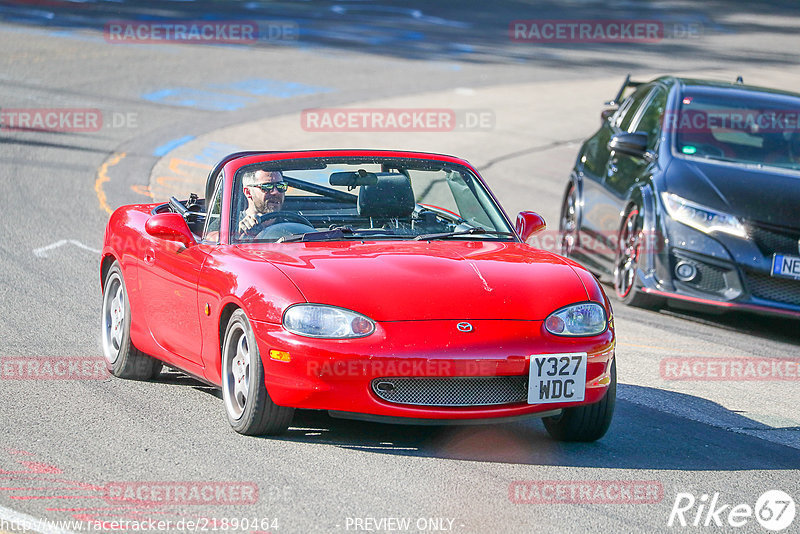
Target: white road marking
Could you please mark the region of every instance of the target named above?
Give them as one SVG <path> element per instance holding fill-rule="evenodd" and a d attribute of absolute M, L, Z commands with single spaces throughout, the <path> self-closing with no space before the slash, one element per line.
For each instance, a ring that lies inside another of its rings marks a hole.
<path fill-rule="evenodd" d="M 54 524 L 54 522 L 38 519 L 32 516 L 4 507 L 0 504 L 0 521 L 4 521 L 8 524 L 21 525 L 27 529 L 42 534 L 74 534 L 74 532 L 60 528 Z"/>
<path fill-rule="evenodd" d="M 85 250 L 99 254 L 101 251 L 92 247 L 87 246 L 79 241 L 72 239 L 63 239 L 41 248 L 34 249 L 33 254 L 41 258 L 46 258 L 48 252 L 69 243 Z"/>

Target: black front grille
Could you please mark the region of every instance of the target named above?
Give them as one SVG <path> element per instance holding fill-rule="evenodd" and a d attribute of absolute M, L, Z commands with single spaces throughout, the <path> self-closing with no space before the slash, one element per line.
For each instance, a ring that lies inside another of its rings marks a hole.
<path fill-rule="evenodd" d="M 776 253 L 796 255 L 800 254 L 798 247 L 798 240 L 800 240 L 800 230 L 758 224 L 749 226 L 749 232 L 755 243 L 764 255 L 769 257 Z"/>
<path fill-rule="evenodd" d="M 748 272 L 746 276 L 747 284 L 750 291 L 753 296 L 767 300 L 788 304 L 796 305 L 800 305 L 800 281 L 773 277 L 764 274 Z"/>
<path fill-rule="evenodd" d="M 377 378 L 372 381 L 373 392 L 382 399 L 392 403 L 425 406 L 473 406 L 496 405 L 527 402 L 528 393 L 528 375 L 522 376 L 429 378 L 404 377 L 398 378 Z"/>

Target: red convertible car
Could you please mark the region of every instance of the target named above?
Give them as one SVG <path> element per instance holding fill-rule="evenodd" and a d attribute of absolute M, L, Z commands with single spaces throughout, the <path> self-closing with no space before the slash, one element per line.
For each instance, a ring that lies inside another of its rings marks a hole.
<path fill-rule="evenodd" d="M 533 212 L 521 212 L 513 225 L 475 169 L 464 160 L 437 154 L 367 150 L 327 150 L 287 152 L 242 152 L 225 157 L 210 173 L 203 200 L 192 194 L 188 200 L 125 206 L 114 211 L 107 225 L 101 263 L 103 349 L 110 372 L 118 377 L 145 380 L 158 375 L 163 363 L 222 389 L 227 418 L 237 432 L 250 435 L 276 434 L 288 429 L 295 409 L 322 409 L 337 417 L 396 423 L 427 424 L 503 422 L 529 416 L 541 416 L 550 435 L 559 440 L 590 441 L 603 437 L 611 421 L 616 395 L 615 336 L 610 303 L 594 276 L 570 259 L 530 247 L 524 242 L 546 224 Z"/>

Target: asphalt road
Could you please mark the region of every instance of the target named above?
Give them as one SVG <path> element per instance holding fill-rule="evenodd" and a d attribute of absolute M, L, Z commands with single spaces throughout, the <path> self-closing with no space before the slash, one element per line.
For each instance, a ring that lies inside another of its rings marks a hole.
<path fill-rule="evenodd" d="M 395 101 L 414 107 L 475 93 L 481 105 L 457 104 L 494 112 L 495 128 L 473 133 L 367 136 L 376 146 L 409 145 L 432 151 L 453 151 L 477 164 L 510 213 L 526 208 L 538 210 L 555 226 L 561 194 L 580 139 L 592 133 L 602 103 L 628 71 L 643 77 L 669 72 L 714 73 L 726 78 L 738 72 L 788 90 L 799 86 L 800 10 L 793 1 L 762 6 L 749 2 L 440 2 L 430 5 L 420 2 L 67 2 L 51 1 L 0 2 L 0 111 L 27 109 L 88 109 L 102 117 L 94 131 L 57 131 L 60 127 L 9 129 L 7 114 L 0 135 L 0 358 L 100 357 L 98 252 L 109 209 L 181 188 L 226 150 L 242 146 L 237 136 L 257 125 L 259 148 L 337 146 L 350 140 L 301 131 L 295 119 L 303 109 Z M 705 526 L 668 527 L 668 518 L 679 494 L 718 496 L 719 504 L 755 506 L 760 494 L 775 489 L 800 499 L 800 398 L 795 381 L 670 381 L 659 374 L 665 357 L 777 357 L 800 362 L 798 322 L 739 315 L 716 317 L 672 308 L 655 313 L 616 306 L 620 384 L 616 417 L 607 436 L 595 444 L 560 444 L 549 439 L 539 421 L 472 427 L 398 427 L 337 420 L 316 412 L 299 412 L 289 433 L 278 439 L 240 437 L 228 427 L 219 393 L 173 371 L 148 384 L 119 380 L 0 380 L 0 531 L 13 531 L 13 518 L 107 522 L 94 531 L 115 531 L 114 521 L 166 520 L 199 522 L 209 531 L 236 517 L 248 519 L 247 532 L 449 531 L 458 532 L 765 532 L 753 517 L 741 528 Z M 265 28 L 290 28 L 281 38 L 237 45 L 119 44 L 108 42 L 107 22 L 159 18 L 178 20 L 259 20 Z M 656 43 L 517 43 L 508 38 L 509 21 L 521 19 L 617 19 L 657 20 L 665 35 Z M 659 487 L 656 499 L 544 504 L 520 502 L 519 482 L 552 480 L 614 488 L 616 480 Z M 109 488 L 132 487 L 137 482 L 152 488 L 229 483 L 214 502 L 163 504 L 109 498 Z M 175 153 L 190 163 L 159 181 Z M 60 532 L 55 524 L 39 524 L 38 532 Z M 783 532 L 800 532 L 800 518 Z"/>

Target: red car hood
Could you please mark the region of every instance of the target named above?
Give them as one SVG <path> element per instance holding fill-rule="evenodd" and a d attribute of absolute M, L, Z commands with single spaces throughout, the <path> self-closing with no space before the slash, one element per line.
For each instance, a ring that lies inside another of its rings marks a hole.
<path fill-rule="evenodd" d="M 560 256 L 516 243 L 465 241 L 425 242 L 324 242 L 239 245 L 240 252 L 254 262 L 268 261 L 285 273 L 310 302 L 334 305 L 356 311 L 378 321 L 450 319 L 459 320 L 499 319 L 514 320 L 541 320 L 556 309 L 568 304 L 588 300 L 588 295 L 577 274 Z"/>

